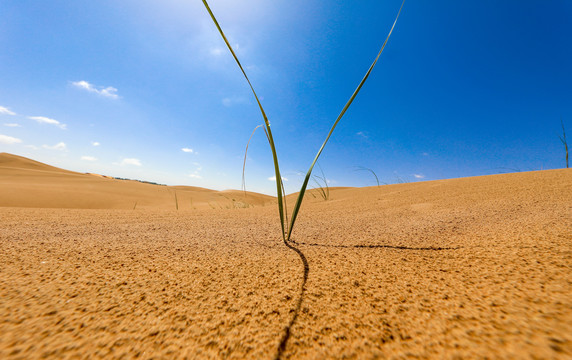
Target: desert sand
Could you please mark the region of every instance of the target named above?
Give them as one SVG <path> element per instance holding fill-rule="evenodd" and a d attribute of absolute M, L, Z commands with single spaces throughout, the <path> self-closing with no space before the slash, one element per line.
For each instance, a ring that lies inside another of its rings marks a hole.
<path fill-rule="evenodd" d="M 332 189 L 329 201 L 307 194 L 289 247 L 282 242 L 275 198 L 237 191 L 220 192 L 193 187 L 169 187 L 70 172 L 6 153 L 0 154 L 0 359 L 223 359 L 571 359 L 572 351 L 572 169 L 551 170 L 361 188 Z"/>

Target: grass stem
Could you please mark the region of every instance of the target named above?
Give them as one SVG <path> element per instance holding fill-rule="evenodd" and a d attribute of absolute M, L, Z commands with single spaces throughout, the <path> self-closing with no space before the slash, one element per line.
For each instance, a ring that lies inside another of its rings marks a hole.
<path fill-rule="evenodd" d="M 565 131 L 565 129 L 562 118 L 561 117 L 562 135 L 563 136 L 559 136 L 559 137 L 565 148 L 565 158 L 566 168 L 569 168 L 569 153 L 567 141 Z"/>
<path fill-rule="evenodd" d="M 310 179 L 314 168 L 321 154 L 338 124 L 360 91 L 380 57 L 394 29 L 403 8 L 405 0 L 402 2 L 396 17 L 390 30 L 377 55 L 362 79 L 334 122 L 323 143 L 317 153 L 307 172 L 305 177 L 289 221 L 287 215 L 285 192 L 279 166 L 277 153 L 268 118 L 250 80 L 247 75 L 236 54 L 223 31 L 206 0 L 202 0 L 204 5 L 217 29 L 247 82 L 255 98 L 264 121 L 263 128 L 267 137 L 272 153 L 275 173 L 279 213 L 281 225 L 283 241 L 287 244 L 290 240 L 295 223 Z M 244 184 L 244 171 L 246 159 L 246 153 L 243 165 L 243 186 Z"/>

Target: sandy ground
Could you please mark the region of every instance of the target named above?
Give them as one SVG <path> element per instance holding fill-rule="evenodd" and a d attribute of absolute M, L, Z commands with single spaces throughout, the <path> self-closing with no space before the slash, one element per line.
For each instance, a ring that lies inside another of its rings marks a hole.
<path fill-rule="evenodd" d="M 301 211 L 290 249 L 281 240 L 277 209 L 263 197 L 258 205 L 172 209 L 172 197 L 164 203 L 150 196 L 146 207 L 136 208 L 116 208 L 32 208 L 29 201 L 0 208 L 0 359 L 56 358 L 61 359 L 184 359 L 276 359 L 352 358 L 357 359 L 571 359 L 572 353 L 572 169 L 534 172 L 353 189 L 335 189 L 328 202 L 309 196 Z M 0 200 L 12 189 L 26 199 L 31 187 L 36 197 L 42 197 L 41 182 L 47 183 L 51 197 L 58 181 L 32 180 L 20 173 L 21 181 L 14 182 L 15 169 L 26 167 L 14 157 L 10 166 L 0 164 Z"/>

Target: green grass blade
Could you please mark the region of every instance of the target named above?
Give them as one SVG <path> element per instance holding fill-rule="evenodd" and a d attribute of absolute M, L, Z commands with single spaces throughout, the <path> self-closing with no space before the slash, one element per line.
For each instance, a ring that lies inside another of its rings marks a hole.
<path fill-rule="evenodd" d="M 354 92 L 346 104 L 337 118 L 323 143 L 314 159 L 306 175 L 302 186 L 294 207 L 291 218 L 288 233 L 286 237 L 286 241 L 290 241 L 291 234 L 304 197 L 305 192 L 314 167 L 325 146 L 339 122 L 361 89 L 376 64 L 388 41 L 393 31 L 402 10 L 405 0 L 403 1 L 393 24 L 377 56 Z"/>
<path fill-rule="evenodd" d="M 321 197 L 325 199 L 325 194 L 323 189 L 321 185 L 318 181 L 316 177 L 315 176 L 311 178 L 314 182 L 316 186 L 316 188 L 315 188 Z"/>
<path fill-rule="evenodd" d="M 286 233 L 285 229 L 287 225 L 285 222 L 284 213 L 284 202 L 285 200 L 283 196 L 284 191 L 282 186 L 281 177 L 279 169 L 278 159 L 269 121 L 258 97 L 245 71 L 228 40 L 219 24 L 209 6 L 206 0 L 203 0 L 203 3 L 228 48 L 248 83 L 258 105 L 264 120 L 265 130 L 266 130 L 269 143 L 272 152 L 275 171 L 277 192 L 278 203 L 280 219 L 281 223 L 283 240 L 286 241 L 285 235 Z"/>
<path fill-rule="evenodd" d="M 568 147 L 563 120 L 561 117 L 561 121 L 562 131 L 563 135 L 559 137 L 565 148 L 565 158 L 566 168 L 569 168 L 569 156 Z"/>
<path fill-rule="evenodd" d="M 285 189 L 282 178 L 280 178 L 281 185 L 283 193 L 283 197 L 284 201 L 283 202 L 285 219 L 284 224 L 285 226 L 284 233 L 285 235 L 288 231 L 288 214 L 286 196 Z M 285 237 L 284 240 L 285 242 Z"/>
<path fill-rule="evenodd" d="M 327 180 L 327 179 L 323 170 L 319 164 L 318 165 L 319 169 L 322 175 L 322 179 L 324 183 L 325 187 L 325 200 L 328 200 L 329 198 L 329 186 Z"/>
<path fill-rule="evenodd" d="M 378 178 L 376 174 L 372 169 L 361 166 L 358 166 L 356 169 L 356 171 L 370 171 L 368 172 L 372 173 L 376 180 L 378 188 L 380 185 L 380 183 Z"/>

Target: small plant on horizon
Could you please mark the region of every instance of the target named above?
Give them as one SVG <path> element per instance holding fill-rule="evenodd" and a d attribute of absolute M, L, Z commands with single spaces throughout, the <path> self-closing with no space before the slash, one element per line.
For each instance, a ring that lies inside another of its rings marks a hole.
<path fill-rule="evenodd" d="M 565 129 L 562 118 L 561 117 L 562 136 L 559 136 L 559 138 L 563 144 L 565 148 L 565 156 L 566 168 L 569 168 L 569 154 L 567 141 L 565 131 Z"/>
<path fill-rule="evenodd" d="M 255 133 L 258 128 L 263 127 L 263 125 L 257 125 L 253 130 L 247 143 L 243 162 L 242 181 L 242 187 L 241 185 L 245 198 L 246 196 L 246 190 L 245 173 L 247 156 L 249 145 L 250 142 Z"/>
<path fill-rule="evenodd" d="M 521 169 L 519 168 L 502 167 L 501 167 L 498 167 L 493 169 L 504 170 L 508 170 L 508 172 L 521 172 Z"/>
<path fill-rule="evenodd" d="M 175 204 L 176 206 L 176 210 L 179 210 L 178 201 L 176 190 L 177 189 L 173 189 L 174 193 Z"/>
<path fill-rule="evenodd" d="M 328 181 L 322 169 L 318 163 L 318 166 L 321 172 L 322 176 L 315 175 L 314 174 L 313 179 L 317 186 L 316 190 L 317 189 L 319 194 L 322 198 L 325 201 L 329 200 L 330 196 L 329 186 L 328 185 Z"/>
<path fill-rule="evenodd" d="M 395 178 L 395 184 L 403 184 L 411 182 L 409 180 L 409 179 L 401 177 L 401 176 L 396 173 L 398 172 L 394 172 Z"/>
<path fill-rule="evenodd" d="M 319 149 L 305 176 L 304 180 L 298 195 L 290 220 L 288 220 L 288 212 L 286 208 L 286 203 L 285 192 L 280 172 L 277 153 L 269 121 L 258 96 L 236 54 L 219 24 L 206 0 L 202 1 L 211 18 L 248 84 L 252 92 L 263 118 L 263 126 L 272 154 L 276 182 L 277 198 L 283 241 L 288 246 L 292 233 L 293 228 L 297 218 L 313 169 L 336 127 L 352 103 L 375 66 L 385 47 L 394 29 L 404 4 L 405 0 L 402 2 L 392 26 L 376 57 L 359 84 L 351 96 L 334 122 L 322 145 Z M 243 188 L 244 186 L 244 176 L 243 178 Z"/>
<path fill-rule="evenodd" d="M 375 172 L 372 169 L 361 166 L 357 166 L 355 170 L 356 171 L 367 171 L 371 173 L 372 173 L 376 180 L 377 185 L 379 188 L 380 184 L 379 179 Z M 382 183 L 385 185 L 386 185 L 386 183 Z"/>

